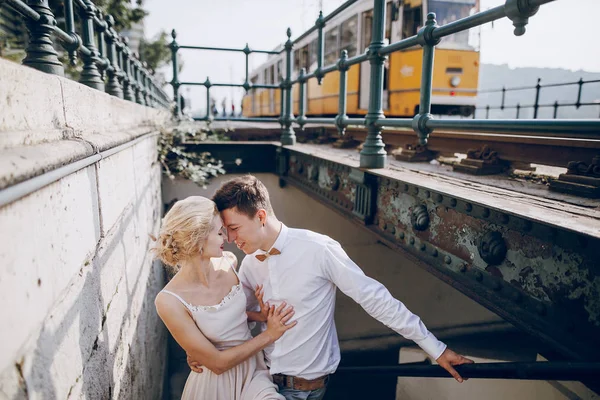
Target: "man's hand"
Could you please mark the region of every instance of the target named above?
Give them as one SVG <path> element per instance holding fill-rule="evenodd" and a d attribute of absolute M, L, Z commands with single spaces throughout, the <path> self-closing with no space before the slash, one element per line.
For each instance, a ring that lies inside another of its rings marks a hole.
<path fill-rule="evenodd" d="M 203 369 L 201 367 L 201 363 L 197 361 L 192 360 L 192 359 L 188 353 L 187 356 L 187 363 L 191 370 L 197 373 L 202 373 L 203 371 Z"/>
<path fill-rule="evenodd" d="M 474 361 L 464 357 L 456 353 L 448 348 L 447 348 L 437 360 L 436 360 L 438 364 L 450 373 L 459 383 L 463 383 L 463 379 L 457 371 L 452 367 L 457 365 L 474 363 Z"/>

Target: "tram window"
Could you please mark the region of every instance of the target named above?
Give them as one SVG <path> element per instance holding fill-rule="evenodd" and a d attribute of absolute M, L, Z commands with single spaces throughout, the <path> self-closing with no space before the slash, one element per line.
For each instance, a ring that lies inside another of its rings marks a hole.
<path fill-rule="evenodd" d="M 357 30 L 358 20 L 358 16 L 353 16 L 341 24 L 341 41 L 340 52 L 338 52 L 338 56 L 340 56 L 341 50 L 346 49 L 348 52 L 348 57 L 352 57 L 356 55 Z"/>
<path fill-rule="evenodd" d="M 325 65 L 328 66 L 335 63 L 339 56 L 338 52 L 339 46 L 339 27 L 335 27 L 335 28 L 327 32 L 325 36 Z"/>
<path fill-rule="evenodd" d="M 293 67 L 293 71 L 296 73 L 298 73 L 300 69 L 299 64 L 300 66 L 299 57 L 300 57 L 299 50 L 295 50 L 294 53 Z"/>
<path fill-rule="evenodd" d="M 369 10 L 363 13 L 362 26 L 362 41 L 361 39 L 362 51 L 369 47 L 372 39 L 373 10 Z M 388 39 L 388 44 L 391 39 L 391 34 L 392 12 L 391 3 L 388 3 L 386 9 L 386 15 L 385 38 Z"/>
<path fill-rule="evenodd" d="M 265 85 L 269 83 L 269 71 L 267 67 L 263 72 L 263 84 L 265 84 Z"/>
<path fill-rule="evenodd" d="M 446 0 L 430 0 L 429 5 L 429 12 L 435 12 L 438 25 L 445 25 L 456 20 L 467 17 L 476 11 L 476 5 L 474 1 L 469 1 L 467 0 L 459 3 Z M 469 31 L 465 30 L 451 35 L 444 39 L 445 45 L 451 44 L 455 46 L 464 47 L 469 47 Z"/>
<path fill-rule="evenodd" d="M 308 56 L 309 58 L 309 46 L 307 45 L 300 49 L 300 62 L 299 69 L 304 68 L 308 71 L 309 65 Z"/>
<path fill-rule="evenodd" d="M 278 74 L 277 79 L 278 84 L 280 80 L 283 79 L 284 73 L 282 65 L 282 60 L 279 60 L 277 63 L 277 72 Z"/>
<path fill-rule="evenodd" d="M 306 72 L 310 71 L 311 66 L 317 62 L 318 51 L 317 40 L 314 40 L 310 43 L 309 48 L 309 64 Z"/>
<path fill-rule="evenodd" d="M 275 82 L 275 65 L 271 65 L 270 70 L 270 83 L 272 86 Z"/>
<path fill-rule="evenodd" d="M 409 8 L 405 2 L 403 11 L 402 32 L 402 39 L 416 35 L 418 31 L 422 25 L 422 7 L 420 6 L 413 8 Z"/>

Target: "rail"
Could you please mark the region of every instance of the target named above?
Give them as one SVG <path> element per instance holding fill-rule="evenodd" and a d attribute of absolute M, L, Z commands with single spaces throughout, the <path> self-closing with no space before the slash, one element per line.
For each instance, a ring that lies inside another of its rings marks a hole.
<path fill-rule="evenodd" d="M 83 68 L 79 82 L 87 86 L 126 100 L 153 107 L 170 108 L 170 97 L 162 90 L 161 86 L 129 47 L 127 39 L 120 36 L 114 28 L 115 21 L 111 15 L 105 15 L 89 0 L 64 0 L 65 26 L 66 31 L 59 27 L 47 0 L 0 0 L 0 6 L 9 6 L 23 17 L 29 31 L 29 40 L 23 64 L 50 74 L 64 76 L 64 68 L 54 47 L 53 37 L 57 38 L 59 43 L 68 54 L 71 63 L 76 63 L 77 57 L 82 56 Z M 78 9 L 82 30 L 82 37 L 75 31 L 75 5 Z"/>

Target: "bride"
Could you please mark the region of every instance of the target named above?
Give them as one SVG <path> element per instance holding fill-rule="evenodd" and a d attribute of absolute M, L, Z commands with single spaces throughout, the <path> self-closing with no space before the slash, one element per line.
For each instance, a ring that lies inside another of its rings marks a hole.
<path fill-rule="evenodd" d="M 223 254 L 224 234 L 222 221 L 213 201 L 203 197 L 193 196 L 177 202 L 165 216 L 154 251 L 165 264 L 178 268 L 178 272 L 157 296 L 155 302 L 158 314 L 179 345 L 194 359 L 205 360 L 205 372 L 199 374 L 192 371 L 187 380 L 181 399 L 221 399 L 226 400 L 281 399 L 264 362 L 262 350 L 274 342 L 297 323 L 287 323 L 295 312 L 284 303 L 277 308 L 269 307 L 267 329 L 252 339 L 247 322 L 246 299 L 235 269 L 237 261 L 232 253 Z"/>

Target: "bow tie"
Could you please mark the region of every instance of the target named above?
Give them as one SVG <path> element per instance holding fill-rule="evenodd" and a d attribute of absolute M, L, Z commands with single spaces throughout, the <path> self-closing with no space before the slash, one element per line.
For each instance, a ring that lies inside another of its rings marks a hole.
<path fill-rule="evenodd" d="M 258 260 L 262 262 L 268 258 L 268 257 L 281 254 L 281 253 L 278 249 L 274 248 L 272 248 L 268 253 L 260 254 L 259 254 L 255 256 Z"/>

